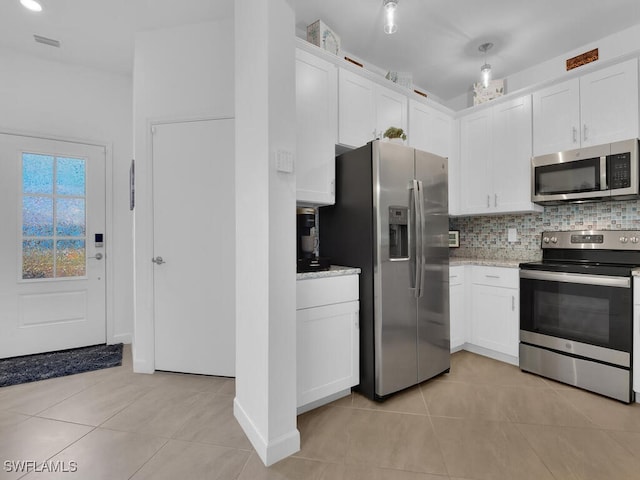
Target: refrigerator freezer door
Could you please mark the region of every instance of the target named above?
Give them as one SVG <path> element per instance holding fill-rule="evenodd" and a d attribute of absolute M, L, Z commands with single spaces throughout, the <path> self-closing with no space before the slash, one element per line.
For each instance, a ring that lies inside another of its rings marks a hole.
<path fill-rule="evenodd" d="M 418 301 L 418 328 L 417 353 L 418 383 L 433 377 L 450 368 L 449 282 L 448 213 L 448 176 L 447 159 L 428 153 L 416 150 L 415 155 L 416 178 L 420 186 L 422 208 L 424 212 L 422 234 L 422 276 L 421 289 Z"/>
<path fill-rule="evenodd" d="M 382 397 L 413 385 L 417 382 L 416 324 L 417 308 L 414 287 L 415 271 L 411 268 L 415 261 L 415 229 L 409 228 L 409 256 L 401 260 L 390 255 L 390 224 L 389 211 L 407 208 L 409 226 L 415 214 L 411 190 L 414 178 L 414 150 L 401 145 L 384 142 L 373 142 L 373 158 L 374 246 L 374 282 L 375 376 L 375 395 Z"/>

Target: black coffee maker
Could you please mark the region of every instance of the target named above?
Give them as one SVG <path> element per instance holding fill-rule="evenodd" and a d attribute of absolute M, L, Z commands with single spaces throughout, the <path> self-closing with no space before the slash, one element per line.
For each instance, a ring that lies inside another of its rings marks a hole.
<path fill-rule="evenodd" d="M 315 208 L 305 207 L 298 207 L 296 212 L 297 214 L 297 273 L 328 270 L 330 266 L 329 258 L 317 256 L 316 212 Z"/>

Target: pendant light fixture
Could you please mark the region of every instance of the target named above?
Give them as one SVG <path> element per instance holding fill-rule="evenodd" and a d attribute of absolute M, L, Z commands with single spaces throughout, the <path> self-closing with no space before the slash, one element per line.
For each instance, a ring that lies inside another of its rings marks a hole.
<path fill-rule="evenodd" d="M 397 8 L 398 0 L 383 0 L 383 4 L 385 12 L 385 17 L 384 30 L 386 34 L 394 34 L 397 30 L 397 26 L 395 22 L 395 12 Z"/>
<path fill-rule="evenodd" d="M 488 42 L 480 45 L 478 48 L 480 52 L 484 53 L 484 63 L 481 68 L 482 83 L 485 89 L 487 88 L 491 79 L 491 65 L 487 63 L 486 59 L 486 55 L 487 51 L 493 47 L 493 43 Z"/>
<path fill-rule="evenodd" d="M 42 11 L 42 7 L 40 3 L 35 0 L 20 0 L 20 3 L 26 8 L 31 11 L 38 12 Z"/>

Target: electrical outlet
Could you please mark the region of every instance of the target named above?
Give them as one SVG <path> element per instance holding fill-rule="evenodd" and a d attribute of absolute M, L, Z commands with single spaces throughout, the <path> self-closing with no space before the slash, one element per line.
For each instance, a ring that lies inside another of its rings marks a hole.
<path fill-rule="evenodd" d="M 513 243 L 518 241 L 518 236 L 517 229 L 515 228 L 508 228 L 508 242 Z"/>

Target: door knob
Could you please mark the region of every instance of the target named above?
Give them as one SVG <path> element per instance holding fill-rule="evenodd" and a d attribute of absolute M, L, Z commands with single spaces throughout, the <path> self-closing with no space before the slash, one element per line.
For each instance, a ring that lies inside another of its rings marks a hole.
<path fill-rule="evenodd" d="M 164 263 L 166 263 L 161 256 L 158 256 L 154 258 L 153 257 L 152 262 L 158 265 L 160 265 Z"/>
<path fill-rule="evenodd" d="M 103 254 L 99 252 L 94 256 L 88 258 L 92 259 L 101 260 L 103 258 Z"/>

